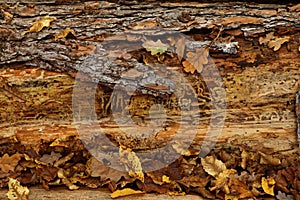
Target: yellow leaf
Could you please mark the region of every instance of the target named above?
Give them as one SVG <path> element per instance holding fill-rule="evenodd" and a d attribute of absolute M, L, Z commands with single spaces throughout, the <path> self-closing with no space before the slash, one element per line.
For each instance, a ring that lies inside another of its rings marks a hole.
<path fill-rule="evenodd" d="M 192 74 L 196 71 L 199 73 L 201 73 L 203 69 L 203 65 L 207 64 L 208 62 L 208 58 L 209 52 L 208 48 L 200 48 L 202 49 L 197 49 L 195 53 L 191 52 L 188 52 L 187 55 L 186 61 L 183 62 L 184 70 L 187 72 L 191 72 Z"/>
<path fill-rule="evenodd" d="M 138 190 L 134 190 L 129 188 L 124 188 L 126 189 L 118 190 L 116 191 L 111 194 L 111 198 L 116 198 L 124 196 L 132 195 L 137 194 L 143 194 L 144 192 Z"/>
<path fill-rule="evenodd" d="M 144 175 L 142 167 L 140 161 L 135 152 L 128 148 L 124 149 L 123 148 L 125 147 L 120 146 L 119 152 L 120 156 L 120 161 L 124 164 L 127 171 L 129 175 L 142 181 L 143 183 L 144 181 Z"/>
<path fill-rule="evenodd" d="M 51 17 L 48 15 L 46 16 L 45 16 L 41 19 L 33 23 L 32 24 L 29 30 L 23 32 L 22 35 L 26 35 L 24 34 L 34 32 L 39 32 L 45 27 L 49 27 L 51 22 L 55 21 L 56 19 L 56 17 Z"/>
<path fill-rule="evenodd" d="M 20 185 L 20 182 L 12 178 L 9 178 L 9 184 L 8 182 L 9 190 L 7 196 L 9 200 L 28 200 L 29 192 L 30 192 L 28 188 Z"/>
<path fill-rule="evenodd" d="M 246 169 L 247 165 L 248 154 L 247 153 L 244 149 L 241 154 L 242 162 L 241 163 L 241 167 L 244 169 Z"/>
<path fill-rule="evenodd" d="M 225 194 L 225 200 L 238 200 L 239 198 L 238 197 L 233 195 Z"/>
<path fill-rule="evenodd" d="M 214 190 L 221 188 L 225 186 L 227 187 L 226 185 L 228 181 L 229 176 L 233 174 L 235 174 L 238 172 L 234 169 L 227 169 L 225 170 L 219 174 L 216 178 L 216 183 L 214 187 L 210 188 L 211 191 Z M 229 191 L 229 190 L 225 192 L 227 193 L 231 192 Z M 226 188 L 225 189 L 226 191 Z"/>
<path fill-rule="evenodd" d="M 219 174 L 226 170 L 227 170 L 226 165 L 221 161 L 217 159 L 213 156 L 206 156 L 205 158 L 201 158 L 201 163 L 205 172 L 206 172 L 210 175 L 216 178 L 220 175 Z"/>
<path fill-rule="evenodd" d="M 162 181 L 166 183 L 171 183 L 171 182 L 168 176 L 164 175 L 162 177 Z"/>
<path fill-rule="evenodd" d="M 276 182 L 275 181 L 272 177 L 267 177 L 269 178 L 262 177 L 262 181 L 261 179 L 262 183 L 261 182 L 262 186 L 262 187 L 265 193 L 274 196 L 274 186 Z"/>
<path fill-rule="evenodd" d="M 74 36 L 76 36 L 76 35 L 75 31 L 69 28 L 67 28 L 65 29 L 60 32 L 56 34 L 55 35 L 55 41 L 57 41 L 59 39 L 67 37 L 70 33 L 71 34 Z"/>

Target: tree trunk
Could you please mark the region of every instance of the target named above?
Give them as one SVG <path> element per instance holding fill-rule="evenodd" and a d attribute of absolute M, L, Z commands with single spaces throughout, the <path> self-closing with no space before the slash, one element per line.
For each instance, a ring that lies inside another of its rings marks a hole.
<path fill-rule="evenodd" d="M 50 1 L 22 2 L 14 4 L 2 3 L 0 19 L 0 76 L 1 80 L 0 105 L 0 143 L 2 162 L 9 160 L 8 168 L 1 164 L 0 186 L 7 186 L 8 177 L 16 178 L 25 184 L 42 183 L 46 189 L 51 185 L 67 185 L 70 190 L 81 184 L 90 187 L 108 186 L 111 191 L 123 188 L 120 173 L 116 178 L 109 173 L 93 173 L 92 157 L 108 161 L 118 169 L 127 171 L 122 180 L 133 185 L 143 192 L 177 193 L 194 191 L 207 198 L 223 198 L 229 195 L 242 198 L 245 193 L 237 194 L 233 192 L 235 184 L 229 181 L 227 187 L 213 188 L 213 182 L 201 185 L 206 176 L 211 182 L 215 177 L 207 175 L 196 183 L 187 182 L 184 177 L 194 177 L 198 174 L 204 175 L 207 170 L 202 168 L 205 156 L 213 156 L 223 161 L 228 169 L 246 170 L 259 174 L 257 180 L 264 176 L 273 177 L 276 182 L 276 195 L 280 191 L 299 199 L 300 184 L 296 177 L 291 185 L 281 183 L 284 175 L 286 183 L 291 181 L 278 163 L 290 170 L 297 169 L 299 179 L 299 126 L 297 135 L 296 95 L 299 89 L 300 61 L 299 5 L 242 3 L 238 2 L 215 3 L 134 1 L 106 2 L 87 1 L 83 2 Z M 145 174 L 142 179 L 128 157 L 119 164 L 113 163 L 114 159 L 134 151 Z M 254 189 L 248 197 L 269 194 L 262 188 Z M 174 183 L 161 181 L 163 174 L 180 185 L 180 191 L 176 190 Z M 193 167 L 195 172 L 187 173 L 183 166 Z M 202 164 L 193 166 L 191 159 Z M 248 168 L 241 163 L 248 159 Z M 252 161 L 249 157 L 250 153 L 255 155 Z M 44 155 L 52 156 L 49 162 Z M 128 168 L 133 168 L 133 176 Z M 44 174 L 47 168 L 50 174 Z M 12 157 L 18 153 L 20 157 Z M 82 166 L 81 172 L 77 166 Z"/>

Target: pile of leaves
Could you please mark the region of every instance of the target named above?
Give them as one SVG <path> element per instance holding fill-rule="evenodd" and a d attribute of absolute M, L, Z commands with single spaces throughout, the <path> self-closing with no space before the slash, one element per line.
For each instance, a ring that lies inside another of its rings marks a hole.
<path fill-rule="evenodd" d="M 83 187 L 94 188 L 107 187 L 112 193 L 110 197 L 114 198 L 127 195 L 146 193 L 154 193 L 174 195 L 182 195 L 194 193 L 209 199 L 225 199 L 230 200 L 270 197 L 281 199 L 300 199 L 300 150 L 296 148 L 290 152 L 269 154 L 270 149 L 262 148 L 258 150 L 247 146 L 228 143 L 218 144 L 206 157 L 200 158 L 198 150 L 191 147 L 174 162 L 160 170 L 149 172 L 144 172 L 137 156 L 131 149 L 120 147 L 120 162 L 126 170 L 122 172 L 111 168 L 105 163 L 99 161 L 88 153 L 79 139 L 69 138 L 62 141 L 55 141 L 43 144 L 43 148 L 38 151 L 32 149 L 1 155 L 0 162 L 0 187 L 10 187 L 8 195 L 12 200 L 17 196 L 28 196 L 29 191 L 20 185 L 28 186 L 42 184 L 46 190 L 50 190 L 56 186 L 66 185 L 71 191 Z"/>

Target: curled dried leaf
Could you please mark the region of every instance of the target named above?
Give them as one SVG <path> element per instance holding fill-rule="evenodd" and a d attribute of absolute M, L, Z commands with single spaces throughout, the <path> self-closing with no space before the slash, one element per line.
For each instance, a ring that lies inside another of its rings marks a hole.
<path fill-rule="evenodd" d="M 57 41 L 58 39 L 65 38 L 70 34 L 74 36 L 75 38 L 76 34 L 75 31 L 69 28 L 67 28 L 65 29 L 60 32 L 56 34 L 55 35 L 55 39 L 53 40 Z"/>
<path fill-rule="evenodd" d="M 9 184 L 8 182 L 9 190 L 7 196 L 9 200 L 28 200 L 28 197 L 30 192 L 28 188 L 20 185 L 20 182 L 12 178 L 9 178 Z"/>
<path fill-rule="evenodd" d="M 63 169 L 59 169 L 57 173 L 58 177 L 62 180 L 62 183 L 66 185 L 70 190 L 75 190 L 79 189 L 79 186 L 75 185 L 67 178 L 65 174 L 65 170 Z"/>
<path fill-rule="evenodd" d="M 118 190 L 116 191 L 111 194 L 111 198 L 116 198 L 126 196 L 138 194 L 142 194 L 145 193 L 139 190 L 135 190 L 128 188 L 124 188 L 126 189 Z"/>
<path fill-rule="evenodd" d="M 29 30 L 23 32 L 22 35 L 25 35 L 26 33 L 39 32 L 45 27 L 50 27 L 50 23 L 56 20 L 56 17 L 51 17 L 48 15 L 46 16 L 45 16 L 41 19 L 33 23 L 32 24 Z"/>
<path fill-rule="evenodd" d="M 205 172 L 206 172 L 210 175 L 216 178 L 224 171 L 227 170 L 226 165 L 224 163 L 213 156 L 207 156 L 203 158 L 201 158 L 201 163 Z"/>
<path fill-rule="evenodd" d="M 264 154 L 264 153 L 259 151 L 258 153 L 261 155 L 260 164 L 269 164 L 275 166 L 281 165 L 281 160 L 277 158 L 276 158 L 271 155 Z"/>
<path fill-rule="evenodd" d="M 162 181 L 165 183 L 171 183 L 171 182 L 168 176 L 164 175 L 162 177 Z"/>
<path fill-rule="evenodd" d="M 130 176 L 138 179 L 144 182 L 144 175 L 141 163 L 135 152 L 128 148 L 120 147 L 119 151 L 120 157 L 120 161 L 124 164 L 126 169 Z"/>
<path fill-rule="evenodd" d="M 266 194 L 270 194 L 270 195 L 274 196 L 274 187 L 276 182 L 275 181 L 272 177 L 267 177 L 269 178 L 262 177 L 262 178 L 261 182 L 262 186 L 263 189 Z"/>

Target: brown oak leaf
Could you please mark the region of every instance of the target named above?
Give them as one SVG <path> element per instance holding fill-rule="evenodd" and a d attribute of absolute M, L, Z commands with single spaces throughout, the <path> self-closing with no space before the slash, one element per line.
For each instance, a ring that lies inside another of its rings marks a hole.
<path fill-rule="evenodd" d="M 262 45 L 262 44 L 266 45 L 270 48 L 273 48 L 274 51 L 276 51 L 280 49 L 283 43 L 284 44 L 285 42 L 289 42 L 290 38 L 291 37 L 287 36 L 280 38 L 274 36 L 274 32 L 273 32 L 266 34 L 266 37 L 260 37 L 259 40 L 259 44 Z"/>
<path fill-rule="evenodd" d="M 266 44 L 273 39 L 274 39 L 274 32 L 273 32 L 266 34 L 266 37 L 260 37 L 259 39 L 259 43 L 260 45 L 265 44 Z"/>
<path fill-rule="evenodd" d="M 8 173 L 10 171 L 14 171 L 15 168 L 20 160 L 22 156 L 21 154 L 17 153 L 11 156 L 7 155 L 9 154 L 4 154 L 0 160 L 0 168 L 4 173 Z"/>
<path fill-rule="evenodd" d="M 53 163 L 57 161 L 61 156 L 61 155 L 60 153 L 56 153 L 52 151 L 50 155 L 48 154 L 44 154 L 40 159 L 40 161 L 48 164 L 53 165 Z"/>
<path fill-rule="evenodd" d="M 174 46 L 175 46 L 176 50 L 175 50 L 178 57 L 181 62 L 182 57 L 183 59 L 185 48 L 186 38 L 182 37 L 178 39 L 176 39 L 172 37 L 168 38 L 168 41 L 169 39 L 171 45 Z"/>
<path fill-rule="evenodd" d="M 201 73 L 203 69 L 203 65 L 207 64 L 208 62 L 209 49 L 207 48 L 200 48 L 202 49 L 197 49 L 195 53 L 191 52 L 188 52 L 187 55 L 186 61 L 183 61 L 184 70 L 193 74 L 196 70 L 199 73 Z"/>
<path fill-rule="evenodd" d="M 268 44 L 268 46 L 269 48 L 273 48 L 274 51 L 276 51 L 280 49 L 282 44 L 286 43 L 284 42 L 289 42 L 290 38 L 289 36 L 286 36 L 282 38 L 277 38 L 273 40 L 271 40 Z"/>
<path fill-rule="evenodd" d="M 129 179 L 128 173 L 114 169 L 107 166 L 93 157 L 91 157 L 88 162 L 87 165 L 87 170 L 91 177 L 101 177 L 101 180 L 104 181 L 108 179 L 114 183 L 117 183 L 123 176 L 125 179 Z"/>

